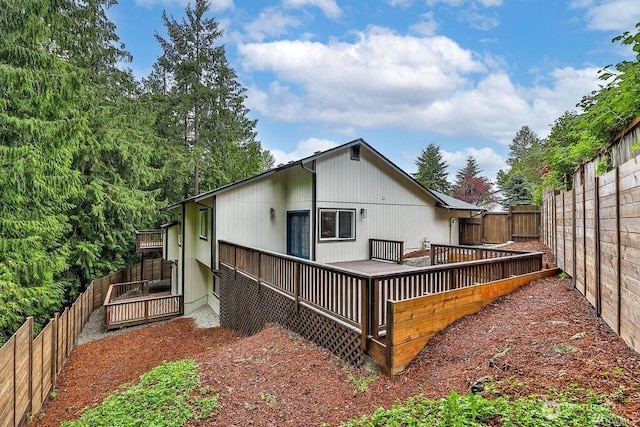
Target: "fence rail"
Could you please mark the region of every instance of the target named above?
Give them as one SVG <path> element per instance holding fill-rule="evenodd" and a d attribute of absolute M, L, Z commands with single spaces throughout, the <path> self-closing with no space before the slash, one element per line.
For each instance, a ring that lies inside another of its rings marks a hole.
<path fill-rule="evenodd" d="M 130 298 L 119 301 L 105 303 L 105 327 L 107 330 L 151 322 L 173 317 L 178 316 L 183 314 L 183 295 L 160 295 L 153 297 L 148 296 L 137 298 Z"/>
<path fill-rule="evenodd" d="M 472 260 L 391 273 L 366 274 L 335 266 L 322 264 L 285 255 L 235 244 L 230 242 L 220 241 L 220 262 L 234 269 L 235 274 L 242 273 L 255 279 L 259 286 L 267 285 L 294 300 L 297 312 L 301 303 L 323 312 L 329 317 L 350 325 L 361 333 L 361 345 L 366 348 L 369 338 L 383 342 L 386 333 L 388 318 L 387 301 L 402 301 L 426 295 L 454 290 L 524 274 L 540 271 L 542 267 L 542 253 L 532 253 L 499 249 L 485 249 L 436 245 L 431 248 L 446 256 L 448 261 L 468 257 Z"/>
<path fill-rule="evenodd" d="M 369 239 L 369 259 L 374 260 L 390 261 L 401 264 L 403 259 L 404 247 L 404 242 L 400 241 L 373 239 Z"/>
<path fill-rule="evenodd" d="M 489 248 L 470 246 L 460 246 L 437 244 L 431 244 L 432 264 L 444 264 L 486 259 L 497 258 L 529 253 L 530 252 L 496 248 Z"/>

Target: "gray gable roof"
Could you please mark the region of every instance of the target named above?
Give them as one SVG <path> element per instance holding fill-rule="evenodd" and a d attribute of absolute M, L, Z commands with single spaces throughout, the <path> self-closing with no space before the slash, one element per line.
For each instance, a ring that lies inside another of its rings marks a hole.
<path fill-rule="evenodd" d="M 486 209 L 480 207 L 467 202 L 439 192 L 434 190 L 429 190 L 433 193 L 440 199 L 441 199 L 448 209 L 457 210 L 464 210 L 485 211 Z"/>
<path fill-rule="evenodd" d="M 312 161 L 332 154 L 339 151 L 344 150 L 356 145 L 364 146 L 402 176 L 409 179 L 411 183 L 436 200 L 436 206 L 449 210 L 480 211 L 486 210 L 479 207 L 452 197 L 427 188 L 414 179 L 412 176 L 400 168 L 372 147 L 361 138 L 357 139 L 325 151 L 315 153 L 312 155 L 297 161 L 290 162 L 285 165 L 281 165 L 262 173 L 200 194 L 169 205 L 167 209 L 171 209 L 180 205 L 180 204 L 194 201 L 197 202 L 218 194 L 279 172 L 292 167 L 299 166 Z"/>

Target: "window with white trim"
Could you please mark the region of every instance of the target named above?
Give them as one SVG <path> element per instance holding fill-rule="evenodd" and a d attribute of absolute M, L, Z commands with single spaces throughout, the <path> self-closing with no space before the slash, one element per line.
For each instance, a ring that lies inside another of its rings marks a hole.
<path fill-rule="evenodd" d="M 320 226 L 319 239 L 322 241 L 337 240 L 351 240 L 355 239 L 355 210 L 325 209 L 319 209 L 320 217 L 319 228 Z"/>
<path fill-rule="evenodd" d="M 200 209 L 199 214 L 199 235 L 200 239 L 207 240 L 208 238 L 208 220 L 207 209 Z"/>

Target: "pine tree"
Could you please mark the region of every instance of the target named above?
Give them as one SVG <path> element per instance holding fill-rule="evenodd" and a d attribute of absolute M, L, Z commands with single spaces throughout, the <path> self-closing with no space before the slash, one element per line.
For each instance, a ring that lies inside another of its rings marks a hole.
<path fill-rule="evenodd" d="M 470 155 L 464 168 L 460 169 L 456 175 L 452 196 L 459 199 L 476 205 L 481 207 L 490 205 L 496 202 L 494 195 L 492 183 L 485 177 L 478 176 L 481 172 L 474 157 Z"/>
<path fill-rule="evenodd" d="M 506 208 L 522 204 L 531 204 L 533 199 L 531 185 L 526 180 L 525 176 L 520 172 L 515 172 L 509 176 L 505 176 L 503 180 L 498 179 L 499 186 L 501 190 L 503 197 L 501 204 Z"/>
<path fill-rule="evenodd" d="M 450 194 L 452 186 L 448 181 L 446 169 L 448 165 L 442 158 L 440 147 L 430 143 L 421 153 L 415 163 L 418 169 L 417 173 L 413 175 L 416 180 L 426 187 L 446 194 Z"/>
<path fill-rule="evenodd" d="M 156 34 L 156 38 L 163 51 L 145 84 L 161 112 L 157 119 L 158 133 L 163 135 L 169 148 L 165 168 L 169 168 L 175 183 L 173 187 L 165 190 L 166 194 L 179 198 L 198 193 L 262 171 L 270 159 L 256 139 L 255 127 L 257 122 L 248 118 L 249 111 L 244 105 L 246 89 L 239 83 L 237 75 L 227 62 L 224 45 L 218 43 L 223 33 L 215 19 L 206 17 L 209 7 L 206 0 L 196 0 L 194 8 L 187 6 L 183 20 L 179 22 L 163 13 L 163 19 L 169 35 L 166 39 Z M 175 155 L 181 160 L 178 164 L 170 158 Z"/>
<path fill-rule="evenodd" d="M 73 273 L 86 285 L 90 280 L 129 265 L 135 260 L 135 230 L 151 226 L 158 221 L 158 205 L 155 198 L 158 192 L 153 190 L 157 175 L 150 165 L 154 138 L 153 116 L 141 99 L 139 89 L 131 72 L 119 69 L 119 63 L 127 62 L 131 57 L 115 32 L 115 25 L 107 18 L 106 11 L 114 2 L 110 0 L 70 1 L 67 5 L 67 15 L 73 18 L 60 25 L 60 34 L 71 33 L 77 35 L 69 42 L 63 35 L 60 43 L 70 61 L 86 70 L 90 83 L 87 87 L 89 94 L 84 105 L 89 117 L 89 129 L 74 158 L 73 166 L 81 173 L 81 187 L 69 217 L 74 231 L 69 237 L 72 245 Z"/>
<path fill-rule="evenodd" d="M 43 323 L 61 306 L 67 281 L 65 277 L 69 266 L 70 246 L 66 237 L 71 229 L 68 216 L 80 184 L 79 174 L 72 167 L 73 159 L 83 135 L 87 132 L 85 115 L 79 107 L 84 102 L 86 77 L 80 69 L 54 55 L 55 46 L 50 33 L 60 15 L 51 2 L 44 0 L 0 0 L 0 186 L 2 193 L 0 200 L 0 340 L 5 339 L 21 324 L 25 316 L 34 316 L 37 323 Z"/>
<path fill-rule="evenodd" d="M 518 163 L 524 161 L 527 155 L 539 145 L 539 139 L 536 133 L 527 126 L 523 126 L 516 134 L 509 147 L 510 152 L 507 161 L 506 161 L 509 166 L 513 166 Z"/>

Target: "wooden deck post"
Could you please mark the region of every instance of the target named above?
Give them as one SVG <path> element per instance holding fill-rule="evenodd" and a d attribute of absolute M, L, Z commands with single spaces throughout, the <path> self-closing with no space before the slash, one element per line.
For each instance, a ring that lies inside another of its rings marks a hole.
<path fill-rule="evenodd" d="M 294 299 L 295 312 L 298 314 L 299 310 L 300 288 L 301 274 L 300 264 L 295 262 L 294 267 L 294 295 L 295 301 Z"/>
<path fill-rule="evenodd" d="M 374 296 L 369 299 L 370 304 L 369 309 L 370 326 L 369 327 L 371 334 L 375 339 L 379 339 L 380 336 L 379 331 L 379 315 L 380 293 L 380 283 L 379 279 L 369 279 L 369 297 Z"/>
<path fill-rule="evenodd" d="M 361 348 L 366 351 L 367 347 L 367 343 L 369 332 L 369 302 L 370 298 L 369 291 L 369 285 L 368 285 L 371 279 L 360 278 L 361 310 L 361 316 L 360 314 L 361 322 Z"/>

